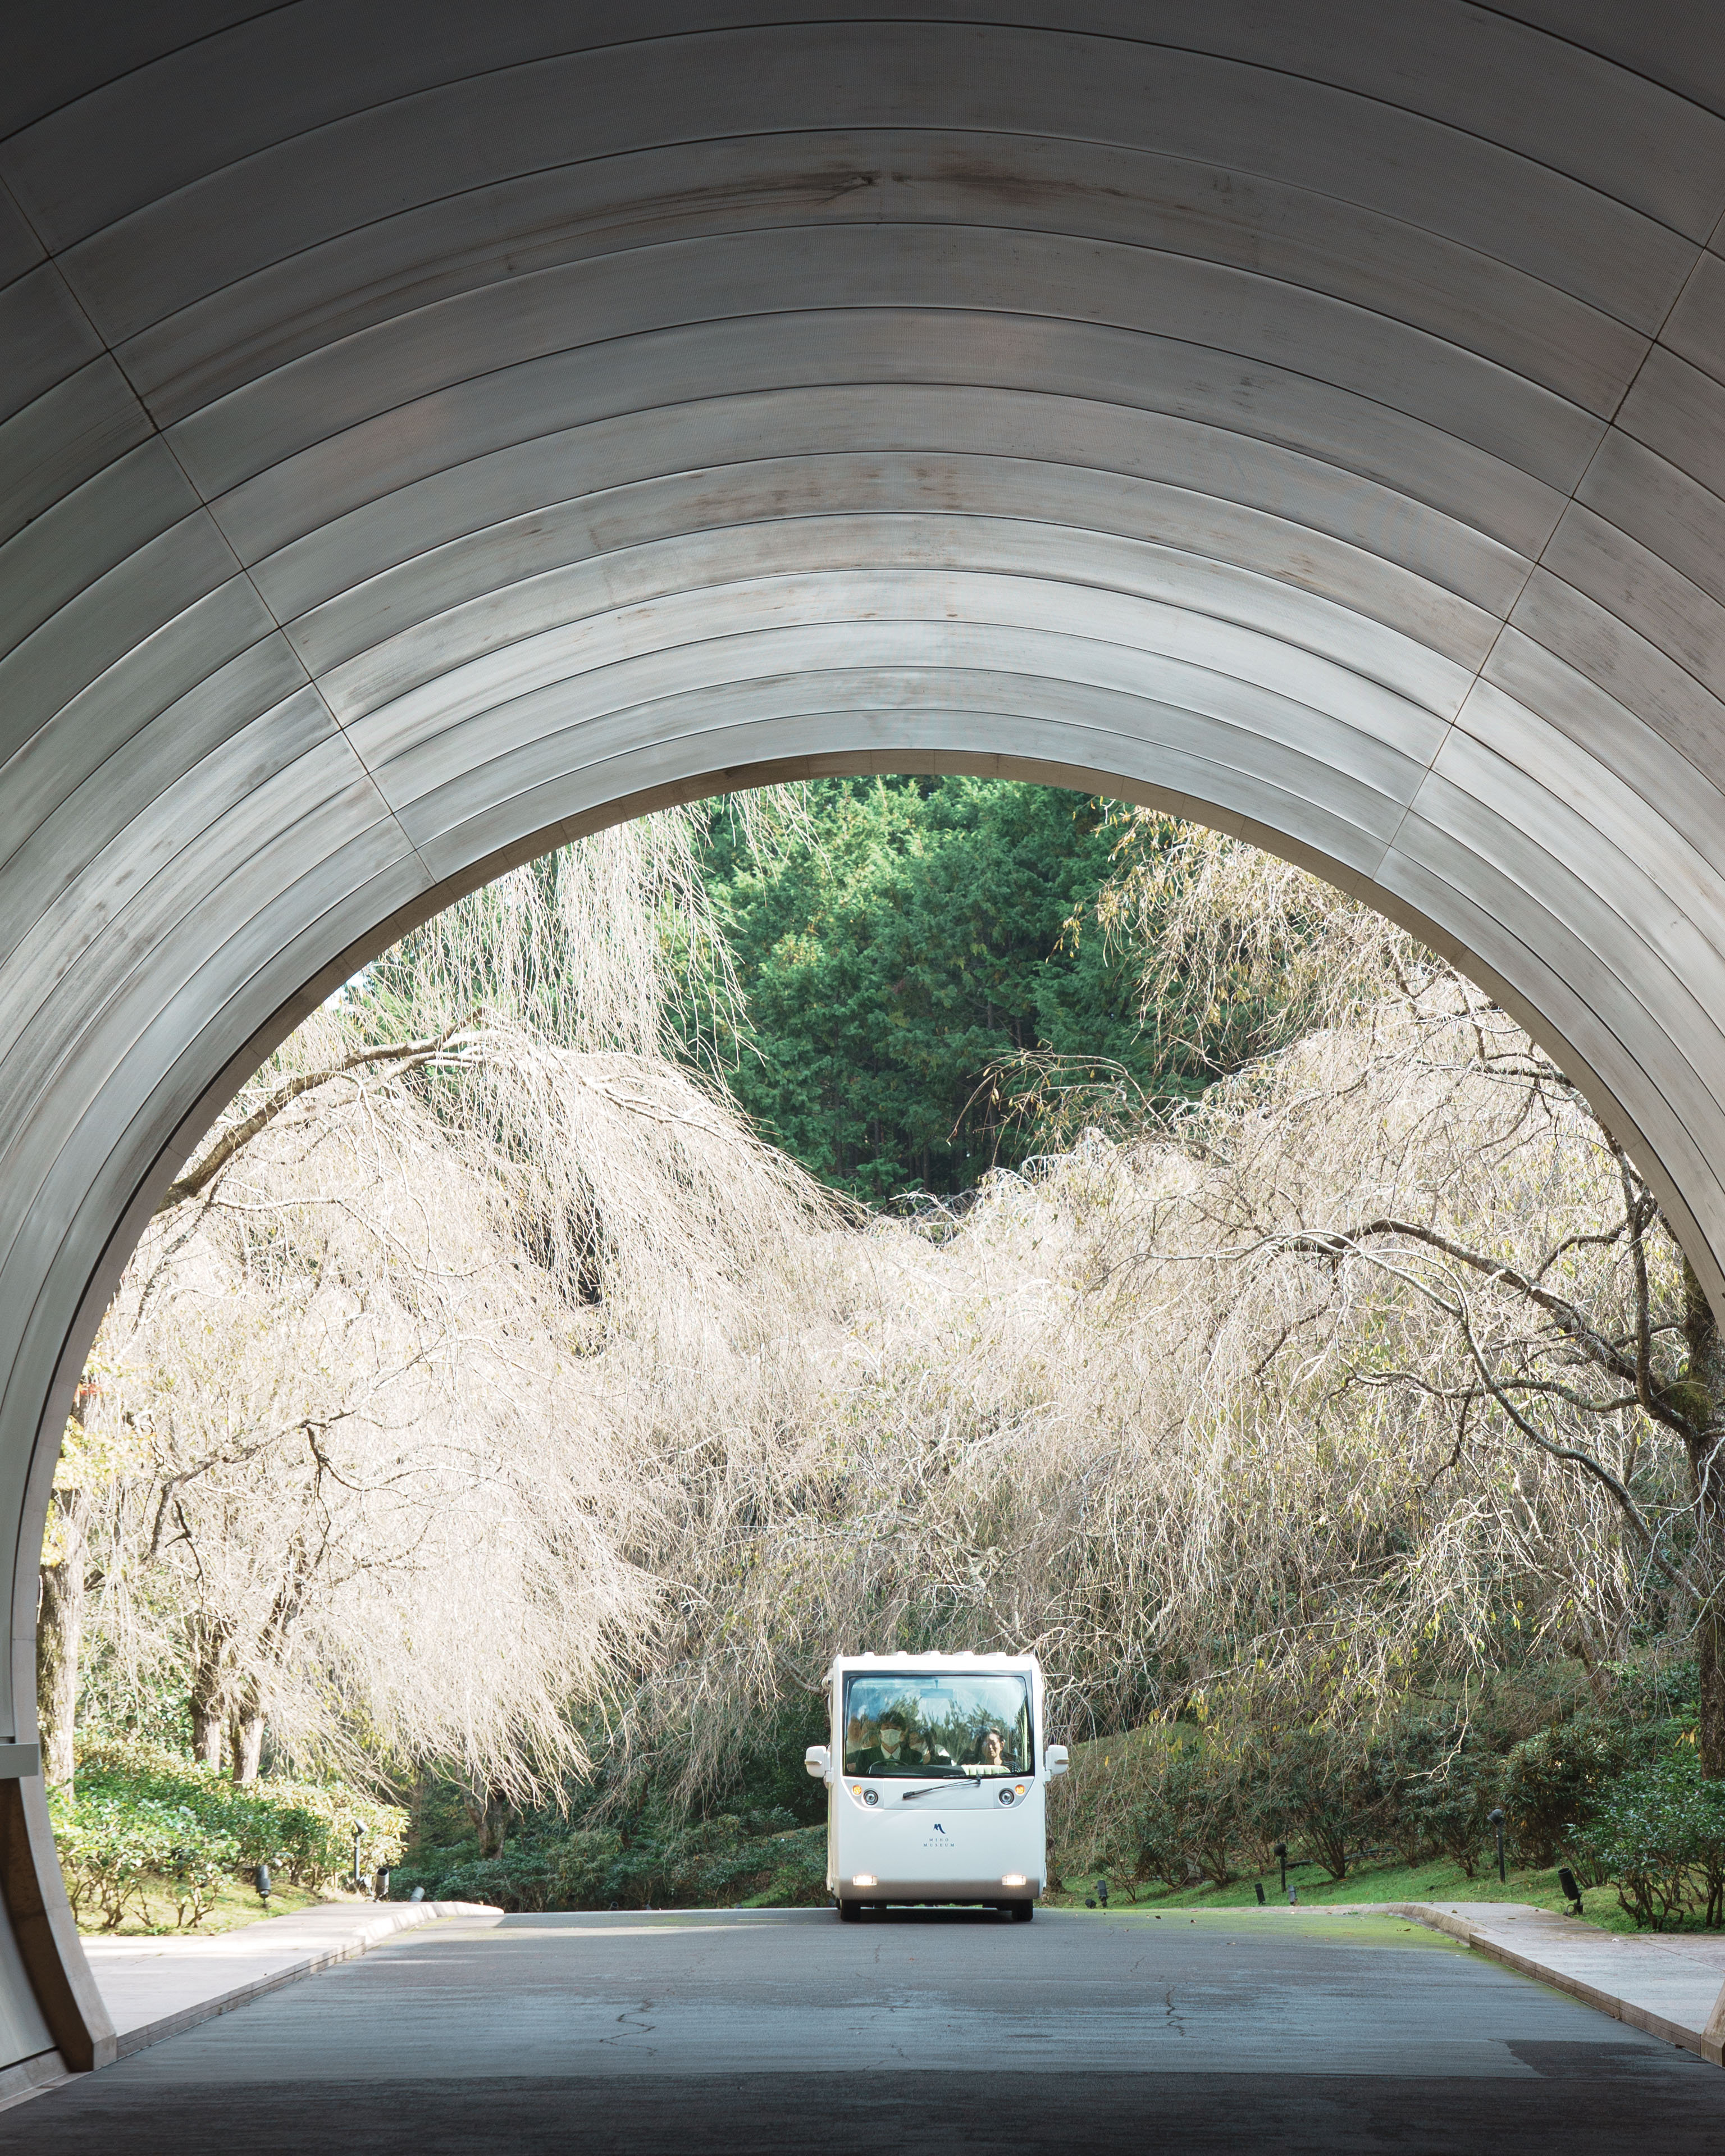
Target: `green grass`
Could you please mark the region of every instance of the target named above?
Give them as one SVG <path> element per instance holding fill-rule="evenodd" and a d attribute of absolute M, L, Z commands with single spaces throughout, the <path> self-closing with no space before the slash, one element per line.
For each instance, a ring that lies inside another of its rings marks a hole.
<path fill-rule="evenodd" d="M 1333 1881 L 1314 1863 L 1290 1867 L 1289 1885 L 1296 1887 L 1301 1907 L 1359 1902 L 1497 1901 L 1522 1902 L 1561 1914 L 1568 1906 L 1558 1886 L 1556 1870 L 1508 1870 L 1507 1881 L 1499 1884 L 1494 1863 L 1470 1881 L 1455 1863 L 1438 1861 L 1412 1866 L 1393 1861 L 1363 1861 L 1343 1881 Z M 1220 1889 L 1207 1885 L 1176 1890 L 1109 1876 L 1110 1907 L 1203 1912 L 1256 1907 L 1253 1876 L 1246 1875 Z M 1632 1917 L 1620 1907 L 1614 1887 L 1584 1889 L 1584 1915 L 1589 1922 L 1609 1930 L 1632 1933 L 1636 1928 Z M 1081 1908 L 1094 1892 L 1094 1877 L 1071 1892 L 1050 1892 L 1045 1897 L 1050 1906 Z M 1259 1875 L 1271 1904 L 1281 1902 L 1279 1874 Z"/>
<path fill-rule="evenodd" d="M 1167 1925 L 1173 1933 L 1189 1928 L 1240 1938 L 1260 1934 L 1271 1927 L 1276 1938 L 1291 1933 L 1324 1945 L 1380 1947 L 1388 1944 L 1465 1954 L 1468 1950 L 1460 1940 L 1388 1910 L 1328 1907 L 1302 1902 L 1296 1909 L 1271 1904 L 1262 1912 L 1255 1906 L 1198 1909 L 1111 1902 L 1110 1917 L 1125 1917 L 1147 1927 Z M 1089 1915 L 1081 1904 L 1077 1915 Z"/>

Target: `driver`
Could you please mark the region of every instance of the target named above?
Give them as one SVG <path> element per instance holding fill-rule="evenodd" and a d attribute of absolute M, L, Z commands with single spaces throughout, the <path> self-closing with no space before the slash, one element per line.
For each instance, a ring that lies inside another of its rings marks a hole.
<path fill-rule="evenodd" d="M 879 1722 L 876 1742 L 855 1758 L 852 1771 L 866 1772 L 910 1764 L 904 1750 L 906 1727 L 903 1716 L 889 1712 Z"/>

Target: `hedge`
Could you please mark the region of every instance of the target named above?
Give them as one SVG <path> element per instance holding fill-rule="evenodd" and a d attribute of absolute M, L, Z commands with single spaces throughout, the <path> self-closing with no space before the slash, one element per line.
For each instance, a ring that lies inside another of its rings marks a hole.
<path fill-rule="evenodd" d="M 239 1786 L 214 1770 L 153 1747 L 109 1743 L 92 1745 L 80 1753 L 74 1794 L 50 1791 L 49 1801 L 68 1896 L 80 1921 L 99 1913 L 105 1928 L 117 1928 L 130 1908 L 145 1917 L 146 1894 L 155 1891 L 174 1901 L 180 1926 L 195 1925 L 208 1913 L 223 1876 L 247 1874 L 263 1863 L 291 1882 L 316 1890 L 352 1869 L 354 1827 L 358 1825 L 362 1871 L 396 1861 L 408 1826 L 406 1811 L 361 1794 L 339 1781 L 313 1783 L 271 1777 Z"/>
<path fill-rule="evenodd" d="M 511 1911 L 732 1906 L 762 1900 L 779 1907 L 825 1904 L 826 1833 L 824 1827 L 799 1828 L 771 1815 L 762 1820 L 729 1815 L 686 1827 L 624 1836 L 614 1829 L 578 1829 L 562 1835 L 519 1844 L 490 1859 L 461 1856 L 453 1863 L 439 1862 L 432 1851 L 397 1873 L 393 1888 L 398 1897 L 419 1887 L 431 1897 L 487 1902 Z"/>

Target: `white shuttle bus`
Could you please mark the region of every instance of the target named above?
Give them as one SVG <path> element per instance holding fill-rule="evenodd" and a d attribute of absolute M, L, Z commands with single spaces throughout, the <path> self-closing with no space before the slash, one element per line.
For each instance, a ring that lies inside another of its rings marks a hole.
<path fill-rule="evenodd" d="M 1068 1764 L 1065 1748 L 1043 1743 L 1043 1679 L 1035 1657 L 965 1654 L 839 1656 L 829 1674 L 829 1742 L 808 1749 L 804 1763 L 829 1789 L 828 1887 L 845 1921 L 891 1904 L 984 1904 L 1029 1922 L 1046 1878 L 1045 1787 Z"/>

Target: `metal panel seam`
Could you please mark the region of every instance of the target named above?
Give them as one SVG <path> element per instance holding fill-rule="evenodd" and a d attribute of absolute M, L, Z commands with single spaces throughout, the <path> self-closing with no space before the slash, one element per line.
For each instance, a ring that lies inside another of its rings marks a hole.
<path fill-rule="evenodd" d="M 254 579 L 250 567 L 242 561 L 208 501 L 178 454 L 176 446 L 150 412 L 125 365 L 85 306 L 54 257 L 48 257 L 44 264 L 76 312 L 85 321 L 116 367 L 137 406 L 151 437 L 161 443 L 234 563 L 237 575 L 246 583 L 278 633 L 285 628 Z M 437 880 L 377 785 L 374 776 L 356 745 L 349 743 L 386 816 L 397 822 L 403 841 L 425 870 L 429 881 Z M 347 732 L 291 643 L 284 634 L 285 643 L 305 676 L 305 684 L 316 696 L 335 728 L 345 739 Z M 18 213 L 39 247 L 42 239 L 20 206 Z M 16 204 L 16 198 L 8 186 L 8 198 Z M 7 184 L 0 174 L 0 187 Z"/>
<path fill-rule="evenodd" d="M 1642 359 L 1625 389 L 1586 465 L 1569 490 L 1567 508 L 1578 503 L 1580 491 L 1594 464 L 1615 431 L 1615 418 L 1633 390 L 1654 350 L 1659 347 L 1665 331 L 1692 280 L 1709 247 L 1705 241 L 1696 246 L 1694 259 L 1655 335 L 1649 341 Z M 1560 514 L 1540 548 L 1538 558 L 1527 565 L 1517 595 L 1493 637 L 1491 645 L 1474 671 L 1474 680 L 1458 708 L 1456 719 L 1450 721 L 1444 739 L 1453 731 L 1472 693 L 1496 653 L 1522 597 L 1536 570 L 1544 565 L 1545 557 L 1555 540 L 1564 517 Z M 1385 853 L 1394 849 L 1401 831 L 1399 822 Z M 1445 743 L 1440 742 L 1433 754 L 1433 764 Z M 1718 229 L 1725 229 L 1725 213 L 1722 213 Z M 1403 813 L 1403 821 L 1411 811 L 1411 802 Z"/>

